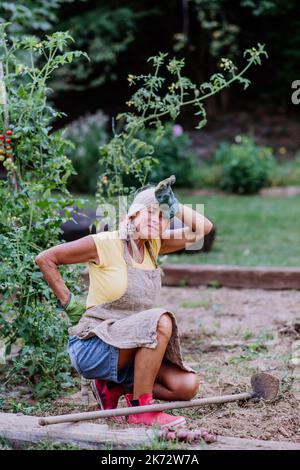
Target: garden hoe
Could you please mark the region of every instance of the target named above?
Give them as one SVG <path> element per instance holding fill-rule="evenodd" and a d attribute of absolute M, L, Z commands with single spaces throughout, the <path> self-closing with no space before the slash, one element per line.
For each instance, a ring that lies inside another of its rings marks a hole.
<path fill-rule="evenodd" d="M 43 417 L 39 419 L 38 423 L 43 426 L 53 424 L 69 422 L 74 422 L 97 419 L 115 416 L 126 416 L 131 414 L 135 414 L 147 412 L 162 411 L 185 408 L 196 407 L 204 405 L 217 404 L 245 400 L 254 398 L 266 400 L 274 400 L 278 392 L 279 386 L 279 380 L 275 377 L 266 373 L 256 373 L 251 378 L 252 392 L 247 392 L 230 395 L 217 396 L 186 401 L 176 401 L 143 406 L 139 406 L 127 408 L 121 408 L 97 411 L 47 417 Z"/>

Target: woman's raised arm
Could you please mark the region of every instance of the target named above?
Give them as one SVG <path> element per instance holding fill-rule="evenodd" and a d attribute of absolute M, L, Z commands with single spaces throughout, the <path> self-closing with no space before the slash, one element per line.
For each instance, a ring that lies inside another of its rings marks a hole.
<path fill-rule="evenodd" d="M 186 248 L 186 244 L 192 244 L 200 240 L 212 230 L 213 226 L 212 222 L 198 212 L 187 205 L 179 204 L 179 211 L 176 217 L 183 222 L 186 226 L 183 228 L 171 230 L 167 230 L 163 233 L 163 237 L 161 239 L 161 246 L 159 254 L 166 254 L 181 250 Z"/>

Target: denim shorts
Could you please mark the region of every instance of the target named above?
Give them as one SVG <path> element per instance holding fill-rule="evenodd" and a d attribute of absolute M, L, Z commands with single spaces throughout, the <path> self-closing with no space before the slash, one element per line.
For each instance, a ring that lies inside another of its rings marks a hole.
<path fill-rule="evenodd" d="M 118 383 L 124 383 L 129 386 L 133 386 L 134 380 L 134 361 L 133 361 L 120 370 L 118 370 L 118 364 L 119 348 L 116 347 L 105 342 L 97 336 L 86 339 L 81 339 L 76 336 L 69 336 L 67 348 L 72 365 L 80 375 L 87 379 L 100 379 L 112 381 Z"/>

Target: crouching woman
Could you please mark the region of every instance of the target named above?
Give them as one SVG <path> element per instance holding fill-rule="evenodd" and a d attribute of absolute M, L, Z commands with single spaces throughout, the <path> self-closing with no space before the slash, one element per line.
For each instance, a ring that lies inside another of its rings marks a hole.
<path fill-rule="evenodd" d="M 173 312 L 156 305 L 160 299 L 161 271 L 157 261 L 158 255 L 179 251 L 201 239 L 212 230 L 213 224 L 198 212 L 178 201 L 170 187 L 176 179 L 173 175 L 154 186 L 141 187 L 136 193 L 134 200 L 118 230 L 102 232 L 49 248 L 38 255 L 36 261 L 57 298 L 60 305 L 72 319 L 73 326 L 69 327 L 69 338 L 68 349 L 72 364 L 83 377 L 92 379 L 91 386 L 101 409 L 112 409 L 117 407 L 119 398 L 124 394 L 128 407 L 154 403 L 153 398 L 170 401 L 175 400 L 190 400 L 197 394 L 200 382 L 197 372 L 183 361 L 176 317 Z M 58 270 L 60 264 L 85 263 L 89 265 L 90 284 L 86 305 L 82 305 L 67 288 Z M 164 412 L 148 412 L 128 415 L 128 424 L 152 425 L 157 424 L 163 427 L 184 425 L 186 419 L 182 416 L 174 416 Z M 170 221 L 175 216 L 185 224 L 183 228 L 170 230 Z"/>

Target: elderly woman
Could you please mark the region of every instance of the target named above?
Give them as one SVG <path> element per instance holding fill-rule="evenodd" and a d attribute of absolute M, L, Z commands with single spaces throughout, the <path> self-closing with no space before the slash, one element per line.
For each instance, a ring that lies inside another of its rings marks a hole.
<path fill-rule="evenodd" d="M 158 306 L 161 284 L 161 270 L 157 263 L 158 255 L 175 252 L 184 248 L 187 243 L 195 243 L 209 233 L 213 225 L 210 221 L 191 208 L 178 202 L 171 188 L 176 178 L 172 175 L 155 186 L 142 187 L 135 194 L 135 198 L 118 230 L 102 232 L 84 237 L 75 241 L 58 245 L 44 251 L 37 256 L 36 261 L 49 285 L 58 299 L 58 305 L 70 318 L 73 326 L 69 328 L 68 350 L 72 364 L 83 377 L 92 379 L 92 389 L 101 409 L 117 408 L 119 397 L 125 395 L 128 407 L 154 403 L 153 398 L 165 400 L 190 400 L 198 393 L 199 379 L 195 370 L 183 361 L 175 313 Z M 88 262 L 90 283 L 86 306 L 82 305 L 67 288 L 58 270 L 58 265 L 81 263 Z M 128 424 L 157 425 L 162 427 L 183 425 L 186 418 L 161 412 L 147 412 L 128 416 Z M 170 220 L 175 216 L 185 224 L 184 228 L 170 230 Z"/>

